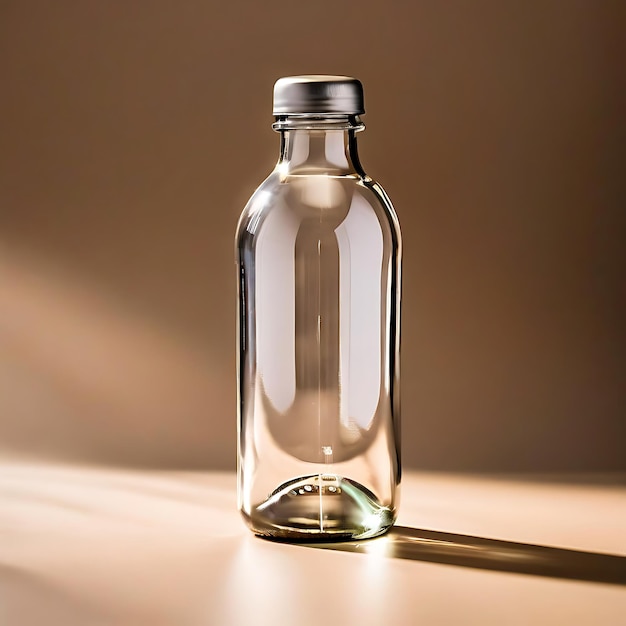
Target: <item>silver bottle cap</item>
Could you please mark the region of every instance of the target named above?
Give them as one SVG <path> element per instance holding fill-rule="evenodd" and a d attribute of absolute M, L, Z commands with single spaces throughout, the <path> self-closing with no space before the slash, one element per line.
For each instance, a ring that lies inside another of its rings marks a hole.
<path fill-rule="evenodd" d="M 345 76 L 315 75 L 296 76 L 284 77 L 277 80 L 274 86 L 273 115 L 277 116 L 301 114 L 334 114 L 355 115 L 364 114 L 363 88 L 360 81 L 354 78 Z"/>

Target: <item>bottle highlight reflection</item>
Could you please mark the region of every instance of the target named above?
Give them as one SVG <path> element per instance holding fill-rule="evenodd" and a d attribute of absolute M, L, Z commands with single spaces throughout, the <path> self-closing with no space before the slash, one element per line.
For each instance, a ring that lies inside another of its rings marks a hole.
<path fill-rule="evenodd" d="M 297 77 L 279 80 L 275 88 L 275 105 L 303 98 L 312 112 L 278 114 L 275 128 L 281 132 L 281 155 L 276 169 L 253 195 L 240 219 L 237 236 L 239 279 L 239 502 L 245 519 L 256 534 L 295 539 L 346 539 L 376 536 L 390 527 L 395 519 L 400 469 L 399 458 L 399 358 L 400 236 L 397 219 L 385 192 L 363 172 L 357 158 L 355 133 L 363 128 L 356 114 L 362 112 L 362 90 L 357 80 L 333 77 Z M 353 97 L 343 112 L 319 112 L 309 94 L 328 85 Z"/>

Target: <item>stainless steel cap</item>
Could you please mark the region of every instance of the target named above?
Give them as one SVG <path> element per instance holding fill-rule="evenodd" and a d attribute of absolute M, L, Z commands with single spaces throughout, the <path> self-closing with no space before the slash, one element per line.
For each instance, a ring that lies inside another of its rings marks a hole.
<path fill-rule="evenodd" d="M 274 86 L 273 114 L 277 116 L 296 114 L 345 114 L 356 115 L 364 113 L 363 87 L 360 81 L 354 78 L 345 76 L 315 75 L 281 77 Z"/>

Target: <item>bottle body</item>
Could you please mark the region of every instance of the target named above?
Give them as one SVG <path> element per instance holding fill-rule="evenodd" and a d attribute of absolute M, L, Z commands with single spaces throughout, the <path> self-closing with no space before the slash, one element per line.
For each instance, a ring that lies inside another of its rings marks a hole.
<path fill-rule="evenodd" d="M 281 161 L 253 195 L 240 218 L 236 240 L 239 289 L 239 507 L 248 525 L 256 534 L 299 540 L 340 540 L 375 536 L 387 530 L 395 521 L 400 473 L 399 410 L 399 343 L 401 243 L 397 218 L 384 191 L 359 169 L 353 128 L 320 127 L 282 131 Z"/>

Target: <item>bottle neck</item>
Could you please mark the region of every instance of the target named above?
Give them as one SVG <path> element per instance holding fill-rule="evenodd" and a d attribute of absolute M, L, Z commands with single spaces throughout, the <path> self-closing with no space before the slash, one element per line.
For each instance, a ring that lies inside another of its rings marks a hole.
<path fill-rule="evenodd" d="M 356 134 L 365 127 L 357 116 L 344 116 L 320 117 L 291 115 L 277 118 L 272 127 L 281 134 L 281 144 L 278 168 L 284 175 L 352 175 L 365 176 L 358 157 Z"/>

